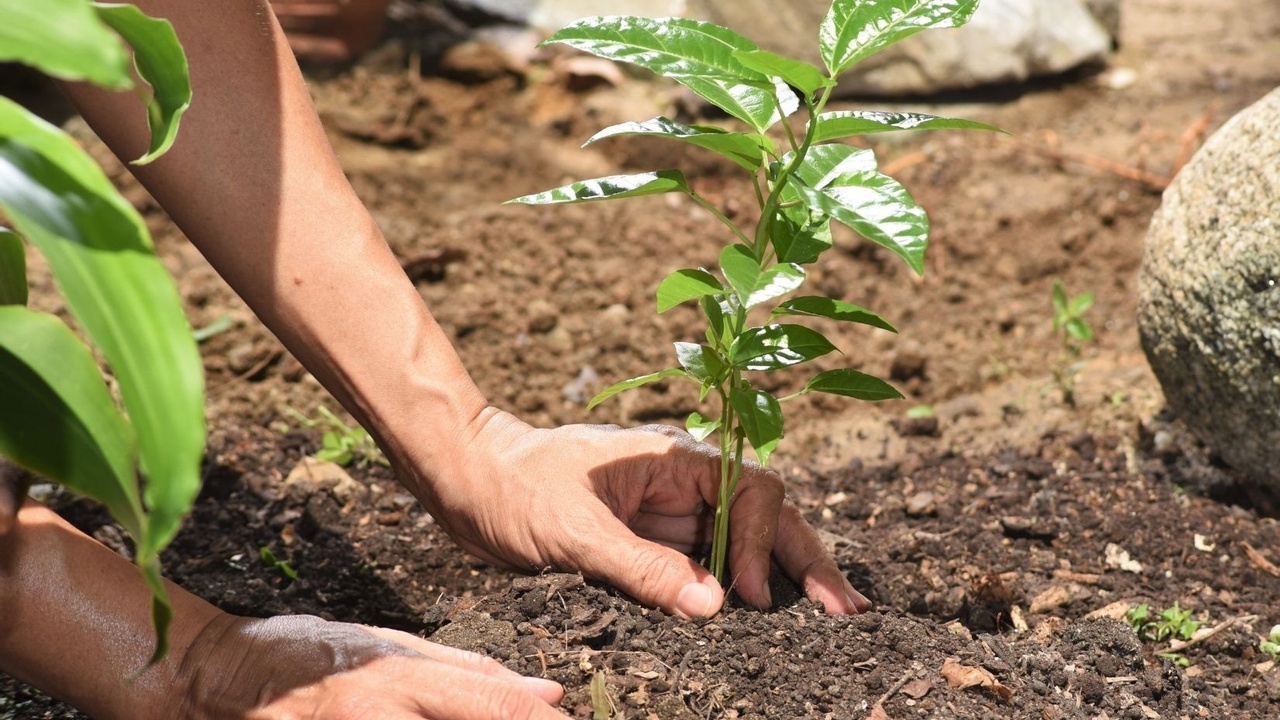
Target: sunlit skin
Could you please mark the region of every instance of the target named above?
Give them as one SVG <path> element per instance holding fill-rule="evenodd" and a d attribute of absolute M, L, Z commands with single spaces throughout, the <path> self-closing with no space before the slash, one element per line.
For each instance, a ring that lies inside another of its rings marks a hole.
<path fill-rule="evenodd" d="M 668 427 L 627 431 L 591 425 L 538 430 L 487 403 L 350 187 L 325 137 L 303 80 L 266 0 L 143 0 L 140 8 L 173 22 L 189 56 L 195 98 L 172 152 L 135 173 L 193 243 L 288 348 L 377 439 L 404 484 L 463 548 L 489 562 L 526 571 L 573 570 L 607 581 L 642 602 L 685 617 L 713 615 L 724 602 L 724 593 L 707 571 L 683 553 L 704 549 L 719 476 L 719 453 Z M 170 658 L 129 683 L 126 676 L 144 666 L 153 642 L 146 591 L 134 567 L 31 501 L 18 508 L 15 480 L 0 484 L 0 668 L 71 702 L 100 718 L 557 718 L 561 688 L 545 680 L 519 678 L 492 661 L 452 651 L 401 633 L 296 617 L 256 620 L 230 616 L 172 586 L 177 615 Z M 773 561 L 831 613 L 853 613 L 871 606 L 848 582 L 771 472 L 751 467 L 733 499 L 730 568 L 737 593 L 751 606 L 769 606 L 768 572 Z M 148 134 L 136 97 L 77 85 L 66 90 L 95 130 L 122 159 L 141 156 Z"/>

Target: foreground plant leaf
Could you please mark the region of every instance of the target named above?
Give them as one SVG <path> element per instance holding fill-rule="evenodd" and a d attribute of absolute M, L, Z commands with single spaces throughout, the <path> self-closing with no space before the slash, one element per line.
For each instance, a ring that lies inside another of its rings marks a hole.
<path fill-rule="evenodd" d="M 623 136 L 663 137 L 683 142 L 716 152 L 752 172 L 760 168 L 765 152 L 772 152 L 772 142 L 761 136 L 732 132 L 712 126 L 689 126 L 664 117 L 658 117 L 647 121 L 622 123 L 603 129 L 584 143 L 584 147 L 608 138 Z"/>
<path fill-rule="evenodd" d="M 769 393 L 749 388 L 735 388 L 730 390 L 730 401 L 736 413 L 744 433 L 754 450 L 761 465 L 767 465 L 770 458 L 783 436 L 784 422 L 780 404 L 776 398 Z"/>
<path fill-rule="evenodd" d="M 929 28 L 948 28 L 961 26 L 970 20 L 979 0 L 835 0 L 821 26 L 819 37 L 821 55 L 832 76 L 839 76 L 861 60 L 896 42 Z"/>
<path fill-rule="evenodd" d="M 677 169 L 629 175 L 617 175 L 576 182 L 554 189 L 509 200 L 505 204 L 541 205 L 574 203 L 642 196 L 673 192 L 690 192 L 689 187 L 683 173 Z"/>
<path fill-rule="evenodd" d="M 73 315 L 105 357 L 119 383 L 121 397 L 136 434 L 141 469 L 147 478 L 145 501 L 148 514 L 141 536 L 136 536 L 139 560 L 155 556 L 172 538 L 199 488 L 199 466 L 204 446 L 203 369 L 175 286 L 153 251 L 144 223 L 133 207 L 116 193 L 100 169 L 66 135 L 7 100 L 0 97 L 0 205 L 17 229 L 43 253 Z"/>
<path fill-rule="evenodd" d="M 135 66 L 140 77 L 152 87 L 152 96 L 147 105 L 151 141 L 148 153 L 133 162 L 139 165 L 150 163 L 168 150 L 176 139 L 181 116 L 189 106 L 192 98 L 186 56 L 171 24 L 166 20 L 151 18 L 132 5 L 120 4 L 94 3 L 99 17 L 124 38 L 133 49 Z"/>
<path fill-rule="evenodd" d="M 734 245 L 725 249 L 720 256 L 721 269 L 739 297 L 744 308 L 749 309 L 763 303 L 786 295 L 802 285 L 806 276 L 805 271 L 798 264 L 780 263 L 763 271 L 749 248 L 742 245 Z"/>
<path fill-rule="evenodd" d="M 553 34 L 543 43 L 561 43 L 610 60 L 629 62 L 681 83 L 708 101 L 762 133 L 783 117 L 798 110 L 799 101 L 786 85 L 746 66 L 734 56 L 735 51 L 755 51 L 755 44 L 731 30 L 706 22 L 676 18 L 657 19 L 627 16 L 606 16 L 583 19 Z"/>
<path fill-rule="evenodd" d="M 735 368 L 751 371 L 769 371 L 797 365 L 827 354 L 835 350 L 835 346 L 819 332 L 801 325 L 776 324 L 763 327 L 749 328 L 736 339 L 730 349 L 729 361 Z"/>
<path fill-rule="evenodd" d="M 661 314 L 685 302 L 723 293 L 725 289 L 715 277 L 704 270 L 682 269 L 671 274 L 660 283 L 657 292 L 657 312 Z"/>
<path fill-rule="evenodd" d="M 812 97 L 818 90 L 832 83 L 819 69 L 811 64 L 763 50 L 738 50 L 734 52 L 734 57 L 745 66 L 765 75 L 778 77 L 788 84 L 798 89 L 808 97 Z"/>
<path fill-rule="evenodd" d="M 86 0 L 0 0 L 0 16 L 5 20 L 0 26 L 0 61 L 14 61 L 29 65 L 59 79 L 71 81 L 87 81 L 113 89 L 128 89 L 134 84 L 129 71 L 127 50 L 120 40 L 101 20 Z"/>
<path fill-rule="evenodd" d="M 678 342 L 674 344 L 679 363 L 689 376 L 706 386 L 718 381 L 724 370 L 723 362 L 715 350 L 710 347 L 693 343 Z"/>
<path fill-rule="evenodd" d="M 821 296 L 806 296 L 786 301 L 778 306 L 773 312 L 773 316 L 795 315 L 802 316 L 823 317 L 840 321 L 864 324 L 897 333 L 897 329 L 878 315 L 864 308 L 850 303 Z"/>
<path fill-rule="evenodd" d="M 887 383 L 873 376 L 851 369 L 838 369 L 821 373 L 813 378 L 799 394 L 805 394 L 809 392 L 823 392 L 868 401 L 879 401 L 903 398 L 902 394 Z"/>
<path fill-rule="evenodd" d="M 957 129 L 990 131 L 1005 133 L 1002 129 L 989 124 L 963 119 L 947 118 L 915 113 L 901 113 L 870 111 L 839 111 L 823 113 L 810 122 L 816 123 L 814 143 L 822 143 L 841 138 L 897 131 Z"/>
<path fill-rule="evenodd" d="M 696 411 L 689 415 L 686 421 L 686 429 L 696 442 L 703 442 L 712 434 L 721 428 L 721 421 L 718 419 L 710 419 L 706 418 Z"/>
<path fill-rule="evenodd" d="M 929 221 L 924 209 L 919 206 L 901 184 L 889 177 L 875 172 L 865 172 L 842 178 L 821 191 L 805 186 L 797 186 L 800 195 L 812 210 L 822 212 L 854 229 L 864 237 L 888 249 L 903 258 L 918 275 L 924 272 L 924 256 L 928 243 Z"/>
<path fill-rule="evenodd" d="M 623 381 L 615 384 L 597 394 L 587 405 L 587 410 L 589 411 L 606 400 L 622 392 L 673 377 L 687 377 L 687 373 L 682 368 L 669 368 L 654 373 Z"/>

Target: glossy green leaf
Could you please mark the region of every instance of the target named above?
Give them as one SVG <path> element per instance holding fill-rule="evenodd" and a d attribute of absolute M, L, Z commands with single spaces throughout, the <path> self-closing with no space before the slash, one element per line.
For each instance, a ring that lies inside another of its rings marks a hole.
<path fill-rule="evenodd" d="M 45 257 L 70 310 L 110 365 L 136 435 L 141 469 L 147 480 L 144 501 L 149 514 L 143 536 L 137 539 L 140 560 L 156 554 L 172 538 L 198 490 L 200 462 L 204 449 L 203 368 L 175 286 L 155 254 L 141 217 L 113 188 L 95 163 L 66 135 L 7 100 L 0 98 L 0 206 L 17 228 Z"/>
<path fill-rule="evenodd" d="M 816 66 L 811 64 L 763 50 L 739 50 L 734 52 L 734 57 L 747 67 L 768 76 L 778 77 L 789 85 L 798 89 L 807 97 L 811 97 L 820 89 L 831 83 Z"/>
<path fill-rule="evenodd" d="M 720 256 L 720 267 L 746 309 L 785 295 L 800 287 L 805 279 L 805 271 L 798 265 L 790 263 L 780 263 L 763 271 L 749 248 L 742 245 L 733 245 L 725 249 Z"/>
<path fill-rule="evenodd" d="M 772 221 L 770 237 L 778 260 L 785 263 L 808 264 L 816 262 L 824 252 L 834 246 L 829 219 L 825 214 L 809 212 L 807 206 L 790 208 L 775 215 Z M 790 194 L 799 199 L 798 193 L 792 190 Z"/>
<path fill-rule="evenodd" d="M 839 111 L 820 114 L 816 119 L 814 143 L 822 143 L 841 138 L 897 131 L 954 129 L 991 131 L 1005 133 L 1002 129 L 989 124 L 963 119 L 947 118 L 915 113 L 903 113 L 872 111 Z"/>
<path fill-rule="evenodd" d="M 690 192 L 684 174 L 676 169 L 630 175 L 617 175 L 576 182 L 554 189 L 509 200 L 505 204 L 513 203 L 535 205 L 574 203 L 634 197 L 673 192 Z"/>
<path fill-rule="evenodd" d="M 104 504 L 111 513 L 137 539 L 144 530 L 134 465 L 134 446 L 131 433 L 111 397 L 89 349 L 56 317 L 16 305 L 0 306 L 0 387 L 4 388 L 0 411 L 0 454 L 34 472 Z"/>
<path fill-rule="evenodd" d="M 589 411 L 606 400 L 624 391 L 632 389 L 674 377 L 687 377 L 686 371 L 679 368 L 669 368 L 657 372 L 623 381 L 610 386 L 592 398 L 587 407 Z"/>
<path fill-rule="evenodd" d="M 898 41 L 926 29 L 958 27 L 968 22 L 978 4 L 978 0 L 835 0 L 821 26 L 819 38 L 821 55 L 832 76 L 839 76 L 859 61 Z"/>
<path fill-rule="evenodd" d="M 0 228 L 0 305 L 26 305 L 28 296 L 28 288 L 25 263 L 25 251 L 21 237 L 5 228 Z"/>
<path fill-rule="evenodd" d="M 798 98 L 785 84 L 747 67 L 734 57 L 734 52 L 756 50 L 754 43 L 728 29 L 706 22 L 677 18 L 656 19 L 626 16 L 606 16 L 583 19 L 560 30 L 547 39 L 545 43 L 562 43 L 603 58 L 632 63 L 685 85 L 698 95 L 762 133 L 783 117 L 792 114 L 799 106 Z"/>
<path fill-rule="evenodd" d="M 879 401 L 903 398 L 902 394 L 887 383 L 873 376 L 850 369 L 839 369 L 821 373 L 812 379 L 801 393 L 820 392 L 844 396 L 867 401 Z"/>
<path fill-rule="evenodd" d="M 903 258 L 917 274 L 923 274 L 925 253 L 928 243 L 929 221 L 924 209 L 919 206 L 901 184 L 889 177 L 875 172 L 865 172 L 841 178 L 821 191 L 803 186 L 795 187 L 811 210 L 822 212 L 854 229 L 866 238 L 888 249 Z"/>
<path fill-rule="evenodd" d="M 689 415 L 686 421 L 686 429 L 693 438 L 698 442 L 704 442 L 708 437 L 719 429 L 722 422 L 718 419 L 710 419 L 706 418 L 696 411 Z"/>
<path fill-rule="evenodd" d="M 683 142 L 716 152 L 752 172 L 760 168 L 765 152 L 772 149 L 772 142 L 762 136 L 733 132 L 712 126 L 689 126 L 664 117 L 658 117 L 644 122 L 628 122 L 615 125 L 602 130 L 588 140 L 583 147 L 608 138 L 625 136 L 663 137 Z"/>
<path fill-rule="evenodd" d="M 847 322 L 863 324 L 887 330 L 896 333 L 896 328 L 875 313 L 854 304 L 821 296 L 805 296 L 786 301 L 773 311 L 774 317 L 788 315 L 822 317 Z"/>
<path fill-rule="evenodd" d="M 747 329 L 735 340 L 730 349 L 729 360 L 733 367 L 744 370 L 768 371 L 797 365 L 827 354 L 835 350 L 835 346 L 820 333 L 802 325 L 775 324 Z"/>
<path fill-rule="evenodd" d="M 91 4 L 85 0 L 0 0 L 0 61 L 14 61 L 29 65 L 59 79 L 73 81 L 83 80 L 114 89 L 126 89 L 133 86 L 126 48 L 119 38 L 95 13 Z"/>
<path fill-rule="evenodd" d="M 840 144 L 829 144 L 812 147 L 796 171 L 796 175 L 810 187 L 820 191 L 841 178 L 856 177 L 864 173 L 877 171 L 877 161 L 873 151 Z M 783 162 L 789 162 L 792 156 L 788 153 Z M 800 199 L 796 196 L 788 199 Z"/>
<path fill-rule="evenodd" d="M 661 282 L 657 290 L 657 312 L 661 314 L 685 302 L 726 292 L 724 288 L 714 276 L 704 270 L 698 269 L 682 269 L 671 274 Z"/>
<path fill-rule="evenodd" d="M 689 376 L 703 384 L 713 383 L 720 377 L 724 370 L 723 362 L 715 350 L 705 345 L 701 345 L 694 343 L 678 342 L 674 344 L 678 360 L 682 368 L 686 370 Z"/>
<path fill-rule="evenodd" d="M 173 28 L 167 20 L 151 18 L 132 5 L 120 4 L 94 3 L 98 16 L 123 37 L 133 49 L 135 67 L 140 77 L 151 86 L 152 92 L 147 108 L 151 139 L 148 153 L 134 162 L 139 165 L 149 163 L 167 151 L 176 139 L 181 116 L 189 106 L 192 98 L 186 56 Z"/>
<path fill-rule="evenodd" d="M 701 298 L 699 304 L 707 319 L 708 323 L 706 335 L 709 343 L 717 347 L 722 347 L 721 339 L 729 336 L 728 318 L 732 315 L 731 309 L 724 303 L 722 297 L 708 295 Z"/>
<path fill-rule="evenodd" d="M 760 463 L 766 466 L 784 433 L 784 423 L 782 411 L 778 400 L 769 393 L 749 388 L 733 388 L 730 392 L 730 402 L 737 415 L 738 421 L 748 441 L 754 449 Z"/>

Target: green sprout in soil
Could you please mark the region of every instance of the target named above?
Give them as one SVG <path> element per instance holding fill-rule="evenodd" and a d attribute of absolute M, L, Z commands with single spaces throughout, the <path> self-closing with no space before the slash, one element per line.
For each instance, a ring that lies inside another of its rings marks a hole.
<path fill-rule="evenodd" d="M 1280 660 L 1280 625 L 1276 625 L 1271 628 L 1267 639 L 1263 641 L 1259 644 L 1259 651 L 1269 656 L 1274 660 Z"/>
<path fill-rule="evenodd" d="M 1203 623 L 1194 619 L 1192 610 L 1182 609 L 1177 602 L 1153 617 L 1149 604 L 1143 603 L 1133 608 L 1125 615 L 1140 640 L 1159 643 L 1173 640 L 1190 641 Z M 1180 653 L 1174 652 L 1165 652 L 1157 654 L 1160 658 L 1172 662 L 1180 667 L 1190 667 L 1190 660 Z"/>
<path fill-rule="evenodd" d="M 323 406 L 317 408 L 320 419 L 313 419 L 288 406 L 282 406 L 281 411 L 290 416 L 303 427 L 322 430 L 321 449 L 312 456 L 323 462 L 331 462 L 343 467 L 349 466 L 354 462 L 360 467 L 365 467 L 371 463 L 388 466 L 389 462 L 368 431 L 357 425 L 348 425 L 332 412 Z"/>
<path fill-rule="evenodd" d="M 873 151 L 835 141 L 851 137 L 903 130 L 964 129 L 998 130 L 982 123 L 910 113 L 826 110 L 839 77 L 861 60 L 923 29 L 959 27 L 971 19 L 979 0 L 835 0 L 824 20 L 817 39 L 824 68 L 763 50 L 729 28 L 682 18 L 592 17 L 573 23 L 547 39 L 608 59 L 629 62 L 680 83 L 735 119 L 731 126 L 687 125 L 665 117 L 610 126 L 588 140 L 587 144 L 621 136 L 660 137 L 693 145 L 723 156 L 746 172 L 759 211 L 756 225 L 740 226 L 693 188 L 681 170 L 669 169 L 582 181 L 510 201 L 530 205 L 573 203 L 671 193 L 682 193 L 726 226 L 734 239 L 719 255 L 718 267 L 677 269 L 657 287 L 657 311 L 662 314 L 684 303 L 696 303 L 707 321 L 703 340 L 675 342 L 676 366 L 615 384 L 590 401 L 589 409 L 620 392 L 670 378 L 686 378 L 698 386 L 701 400 L 715 399 L 717 414 L 691 413 L 685 427 L 700 442 L 716 435 L 722 459 L 709 567 L 723 583 L 728 535 L 728 508 L 742 474 L 746 448 L 765 466 L 785 433 L 782 404 L 816 391 L 871 401 L 900 398 L 902 394 L 880 379 L 848 367 L 818 373 L 793 394 L 780 398 L 755 386 L 751 375 L 791 368 L 836 351 L 836 346 L 816 330 L 788 320 L 819 317 L 897 332 L 889 322 L 862 306 L 820 295 L 797 295 L 807 280 L 806 268 L 833 246 L 832 220 L 901 257 L 917 273 L 923 273 L 929 226 L 927 215 L 900 183 L 880 172 Z"/>
<path fill-rule="evenodd" d="M 1069 406 L 1075 407 L 1076 379 L 1086 364 L 1081 358 L 1085 345 L 1094 339 L 1094 329 L 1083 316 L 1095 303 L 1094 293 L 1083 293 L 1070 298 L 1060 279 L 1055 279 L 1052 290 L 1053 330 L 1055 336 L 1062 336 L 1061 358 L 1054 370 L 1054 380 L 1062 395 L 1063 402 Z"/>
<path fill-rule="evenodd" d="M 296 580 L 298 577 L 298 573 L 288 562 L 277 557 L 269 547 L 264 545 L 259 549 L 259 556 L 262 562 L 269 567 L 278 571 L 290 580 Z"/>

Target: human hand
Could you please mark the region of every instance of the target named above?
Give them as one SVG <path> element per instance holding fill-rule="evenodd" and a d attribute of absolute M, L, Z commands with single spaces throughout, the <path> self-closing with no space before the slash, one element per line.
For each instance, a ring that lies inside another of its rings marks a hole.
<path fill-rule="evenodd" d="M 186 676 L 174 685 L 176 696 L 170 716 L 244 720 L 284 720 L 303 717 L 313 720 L 405 720 L 428 718 L 435 720 L 547 720 L 566 717 L 554 708 L 564 693 L 555 681 L 520 676 L 490 658 L 432 643 L 402 632 L 298 616 L 253 619 L 222 615 L 211 623 L 191 647 L 182 664 Z"/>
<path fill-rule="evenodd" d="M 31 475 L 24 469 L 0 457 L 0 536 L 6 535 L 16 524 L 18 510 L 22 507 L 31 482 Z"/>
<path fill-rule="evenodd" d="M 656 426 L 631 431 L 601 426 L 567 426 L 550 430 L 532 428 L 508 414 L 489 408 L 462 439 L 462 450 L 448 468 L 435 471 L 436 480 L 427 480 L 410 462 L 396 462 L 398 473 L 461 547 L 491 563 L 532 572 L 550 568 L 578 571 L 613 584 L 642 602 L 687 617 L 713 616 L 723 604 L 723 591 L 709 572 L 684 554 L 701 550 L 710 533 L 720 474 L 719 452 L 675 428 Z M 869 610 L 872 604 L 852 587 L 796 507 L 784 498 L 783 484 L 776 474 L 753 464 L 746 468 L 731 505 L 730 569 L 734 588 L 747 603 L 760 608 L 771 605 L 768 577 L 772 559 L 832 615 Z"/>

